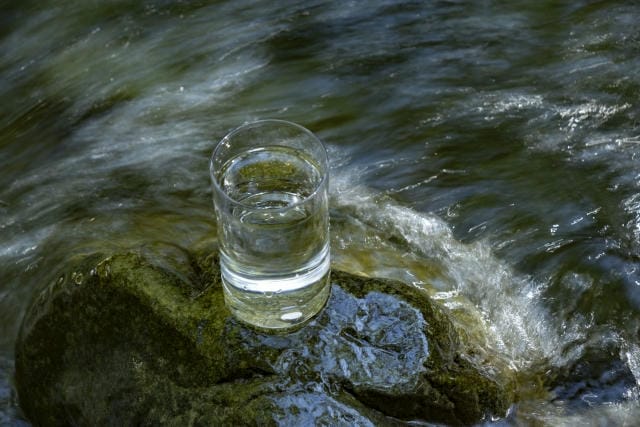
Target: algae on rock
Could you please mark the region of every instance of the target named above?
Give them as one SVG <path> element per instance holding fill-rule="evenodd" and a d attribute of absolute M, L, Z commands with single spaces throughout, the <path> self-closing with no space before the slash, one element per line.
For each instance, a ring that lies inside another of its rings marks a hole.
<path fill-rule="evenodd" d="M 452 424 L 472 424 L 488 416 L 504 416 L 513 399 L 512 376 L 502 365 L 487 371 L 469 360 L 445 309 L 435 304 L 420 290 L 396 281 L 365 278 L 338 271 L 332 271 L 332 294 L 324 310 L 311 322 L 290 334 L 270 334 L 249 328 L 233 319 L 224 304 L 216 255 L 201 256 L 173 248 L 168 257 L 180 257 L 180 263 L 139 251 L 108 256 L 94 255 L 78 261 L 39 295 L 25 316 L 16 349 L 16 381 L 21 405 L 28 418 L 38 425 L 76 424 L 81 425 L 275 425 L 279 424 L 398 425 L 414 420 Z"/>

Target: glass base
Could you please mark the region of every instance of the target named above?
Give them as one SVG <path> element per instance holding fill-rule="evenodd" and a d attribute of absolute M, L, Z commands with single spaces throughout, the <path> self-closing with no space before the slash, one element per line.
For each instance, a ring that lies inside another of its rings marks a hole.
<path fill-rule="evenodd" d="M 295 329 L 302 326 L 322 310 L 330 294 L 330 269 L 318 280 L 306 286 L 291 291 L 273 292 L 258 292 L 240 289 L 227 282 L 223 274 L 222 281 L 226 305 L 237 319 L 255 328 L 273 331 L 286 331 Z"/>

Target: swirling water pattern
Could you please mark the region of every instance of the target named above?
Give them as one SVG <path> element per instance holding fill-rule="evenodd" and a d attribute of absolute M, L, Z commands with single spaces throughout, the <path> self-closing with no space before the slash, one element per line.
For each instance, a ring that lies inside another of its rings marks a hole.
<path fill-rule="evenodd" d="M 485 0 L 476 2 L 438 1 L 257 2 L 253 1 L 137 2 L 121 0 L 97 3 L 71 1 L 0 3 L 0 192 L 0 423 L 22 423 L 11 385 L 13 347 L 23 313 L 31 297 L 69 258 L 97 250 L 105 252 L 161 240 L 187 247 L 216 239 L 206 162 L 216 140 L 240 123 L 266 117 L 289 119 L 307 126 L 328 143 L 332 165 L 332 249 L 336 267 L 366 274 L 397 278 L 420 286 L 451 309 L 489 333 L 488 349 L 508 359 L 531 385 L 507 421 L 575 425 L 625 424 L 640 417 L 638 401 L 640 374 L 640 107 L 640 34 L 637 30 L 640 5 L 621 1 L 538 2 Z M 303 397 L 311 409 L 315 402 L 313 393 Z"/>

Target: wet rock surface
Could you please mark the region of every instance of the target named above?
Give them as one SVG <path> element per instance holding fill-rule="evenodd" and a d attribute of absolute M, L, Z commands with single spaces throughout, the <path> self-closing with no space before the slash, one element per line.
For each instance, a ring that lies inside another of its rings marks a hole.
<path fill-rule="evenodd" d="M 435 304 L 420 290 L 399 282 L 365 278 L 338 271 L 332 271 L 332 294 L 324 310 L 308 324 L 290 334 L 270 334 L 249 328 L 232 318 L 224 304 L 215 255 L 202 256 L 175 248 L 159 251 L 142 250 L 108 256 L 97 254 L 81 259 L 39 294 L 26 314 L 16 349 L 16 381 L 22 409 L 36 425 L 309 425 L 400 425 L 417 420 L 450 424 L 471 424 L 490 416 L 503 416 L 514 399 L 511 374 L 499 366 L 482 366 L 474 361 L 473 351 L 462 345 L 445 309 Z"/>

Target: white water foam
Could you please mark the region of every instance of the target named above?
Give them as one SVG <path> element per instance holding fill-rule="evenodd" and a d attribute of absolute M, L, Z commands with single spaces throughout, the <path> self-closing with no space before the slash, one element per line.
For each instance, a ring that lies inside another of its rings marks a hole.
<path fill-rule="evenodd" d="M 453 309 L 478 310 L 471 314 L 484 320 L 487 331 L 494 341 L 488 345 L 494 346 L 510 360 L 514 368 L 524 369 L 543 360 L 555 366 L 563 366 L 580 356 L 589 325 L 588 319 L 576 318 L 571 321 L 559 321 L 550 314 L 540 298 L 546 284 L 515 274 L 510 267 L 493 255 L 490 245 L 484 242 L 465 244 L 456 239 L 447 223 L 435 215 L 414 211 L 391 200 L 382 198 L 357 183 L 358 171 L 336 171 L 332 178 L 332 205 L 339 211 L 347 212 L 369 237 L 341 236 L 335 243 L 335 258 L 341 267 L 358 269 L 361 261 L 349 258 L 348 251 L 359 248 L 371 252 L 374 259 L 377 251 L 385 254 L 386 262 L 369 262 L 366 274 L 412 281 L 414 285 L 424 287 L 434 296 Z M 434 266 L 423 271 L 411 270 L 420 263 Z M 390 243 L 399 239 L 408 247 L 404 250 Z M 568 353 L 562 352 L 572 343 L 576 343 Z M 395 258 L 389 259 L 395 252 Z"/>

